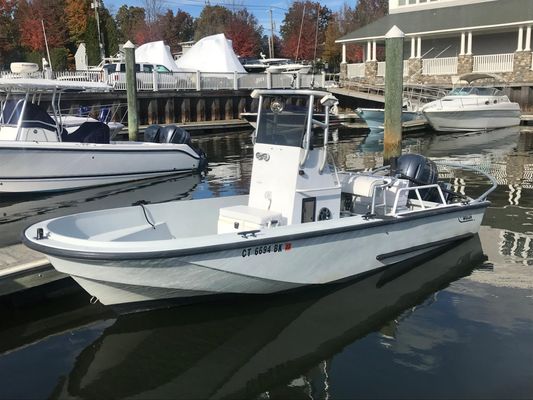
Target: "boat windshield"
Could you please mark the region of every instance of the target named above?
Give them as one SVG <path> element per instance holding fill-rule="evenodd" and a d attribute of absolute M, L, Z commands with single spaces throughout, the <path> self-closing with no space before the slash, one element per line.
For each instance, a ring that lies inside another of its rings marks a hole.
<path fill-rule="evenodd" d="M 258 123 L 257 130 L 256 142 L 260 143 L 280 145 L 297 147 L 301 147 L 306 130 L 306 125 L 308 109 L 308 98 L 302 97 L 292 99 L 296 104 L 291 103 L 286 99 L 265 96 L 263 99 L 265 106 L 261 111 Z"/>
<path fill-rule="evenodd" d="M 477 87 L 465 86 L 467 87 L 455 88 L 447 95 L 452 96 L 463 96 L 472 95 L 489 96 L 493 96 L 502 95 L 503 93 L 499 90 L 495 88 L 491 87 Z"/>
<path fill-rule="evenodd" d="M 21 116 L 22 113 L 24 100 L 9 100 L 4 103 L 0 120 L 2 124 L 9 125 L 17 125 L 20 118 L 22 118 L 21 126 L 31 128 L 39 128 L 56 130 L 56 123 L 46 111 L 36 104 L 29 102 L 28 101 L 24 110 L 24 115 Z"/>

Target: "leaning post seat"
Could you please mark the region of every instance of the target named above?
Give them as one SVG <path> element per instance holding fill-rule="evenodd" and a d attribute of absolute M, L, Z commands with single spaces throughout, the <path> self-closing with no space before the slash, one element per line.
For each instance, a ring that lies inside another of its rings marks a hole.
<path fill-rule="evenodd" d="M 279 212 L 251 207 L 246 205 L 238 205 L 229 207 L 221 208 L 219 212 L 218 229 L 219 234 L 223 233 L 238 232 L 250 230 L 261 229 L 282 225 L 282 214 Z"/>

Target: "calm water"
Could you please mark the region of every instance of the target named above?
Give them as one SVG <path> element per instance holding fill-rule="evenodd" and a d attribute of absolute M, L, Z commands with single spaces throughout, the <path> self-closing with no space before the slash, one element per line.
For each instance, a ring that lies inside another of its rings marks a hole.
<path fill-rule="evenodd" d="M 515 131 L 504 131 L 481 134 L 430 136 L 406 139 L 403 149 L 454 162 L 468 162 L 493 173 L 499 184 L 478 236 L 456 246 L 349 284 L 281 295 L 235 299 L 122 316 L 117 316 L 101 305 L 89 305 L 89 295 L 75 289 L 37 303 L 0 307 L 0 398 L 82 398 L 93 399 L 136 398 L 146 399 L 243 398 L 261 399 L 276 398 L 533 398 L 533 137 Z M 123 206 L 142 199 L 154 202 L 247 193 L 251 169 L 252 145 L 248 134 L 199 138 L 199 144 L 209 154 L 212 169 L 205 178 L 191 176 L 87 190 L 62 195 L 0 198 L 0 245 L 16 243 L 21 229 L 36 220 L 77 211 Z M 380 135 L 345 129 L 338 131 L 331 146 L 337 167 L 353 170 L 382 165 Z M 473 175 L 451 180 L 456 190 L 464 190 L 465 183 L 481 194 L 485 184 Z"/>

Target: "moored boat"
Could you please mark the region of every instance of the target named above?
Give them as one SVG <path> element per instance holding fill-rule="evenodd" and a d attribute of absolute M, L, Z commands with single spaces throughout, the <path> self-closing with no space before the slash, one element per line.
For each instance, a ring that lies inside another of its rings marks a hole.
<path fill-rule="evenodd" d="M 60 81 L 45 79 L 20 79 L 0 79 L 0 92 L 4 93 L 0 116 L 0 192 L 18 193 L 69 190 L 85 187 L 116 183 L 193 171 L 205 166 L 205 153 L 192 146 L 189 134 L 176 126 L 162 127 L 152 135 L 152 142 L 110 141 L 110 127 L 104 123 L 96 121 L 85 122 L 73 131 L 62 125 L 59 102 L 61 93 L 66 91 L 107 90 L 108 86 L 101 83 Z M 51 97 L 52 116 L 37 103 L 44 92 Z"/>
<path fill-rule="evenodd" d="M 421 110 L 431 126 L 437 131 L 480 131 L 519 126 L 521 112 L 519 104 L 511 101 L 502 91 L 494 87 L 486 86 L 471 86 L 472 82 L 483 79 L 496 79 L 493 75 L 475 73 L 462 75 L 459 79 L 468 81 L 468 86 L 457 87 L 445 96 L 423 106 Z"/>
<path fill-rule="evenodd" d="M 341 172 L 328 162 L 329 110 L 337 100 L 326 92 L 307 90 L 256 90 L 251 95 L 259 100 L 258 126 L 254 137 L 254 156 L 249 195 L 153 204 L 76 214 L 36 223 L 24 231 L 23 240 L 26 245 L 46 254 L 55 268 L 73 277 L 86 290 L 104 304 L 146 308 L 152 302 L 226 294 L 266 294 L 303 287 L 340 282 L 393 265 L 476 234 L 488 203 L 487 196 L 496 187 L 491 177 L 492 187 L 474 199 L 451 191 L 438 177 L 438 166 L 422 156 L 410 154 L 400 157 L 396 166 L 363 173 Z M 325 122 L 313 119 L 316 102 L 324 107 Z M 290 107 L 288 101 L 296 101 L 306 107 Z"/>
<path fill-rule="evenodd" d="M 384 126 L 384 109 L 368 108 L 358 108 L 355 110 L 359 118 L 363 119 L 367 125 L 369 129 L 377 130 L 378 129 L 383 130 Z M 422 119 L 424 118 L 422 114 L 418 111 L 414 111 L 402 110 L 401 119 L 402 123 L 415 120 Z"/>

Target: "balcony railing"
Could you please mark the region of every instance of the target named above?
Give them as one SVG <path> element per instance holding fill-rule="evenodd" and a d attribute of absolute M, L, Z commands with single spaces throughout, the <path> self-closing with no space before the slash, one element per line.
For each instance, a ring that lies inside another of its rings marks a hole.
<path fill-rule="evenodd" d="M 360 78 L 365 77 L 365 63 L 358 63 L 354 64 L 348 64 L 347 67 L 347 72 L 348 78 Z"/>
<path fill-rule="evenodd" d="M 386 72 L 386 62 L 378 62 L 377 76 L 380 77 L 384 77 Z M 409 76 L 409 60 L 404 60 L 403 63 L 403 76 L 405 77 Z"/>
<path fill-rule="evenodd" d="M 508 53 L 506 54 L 498 54 L 475 56 L 473 58 L 473 72 L 482 72 L 486 73 L 497 72 L 513 72 L 514 57 L 514 53 Z"/>
<path fill-rule="evenodd" d="M 445 58 L 440 58 L 422 59 L 422 73 L 425 75 L 456 75 L 457 73 L 458 57 L 443 57 Z"/>

